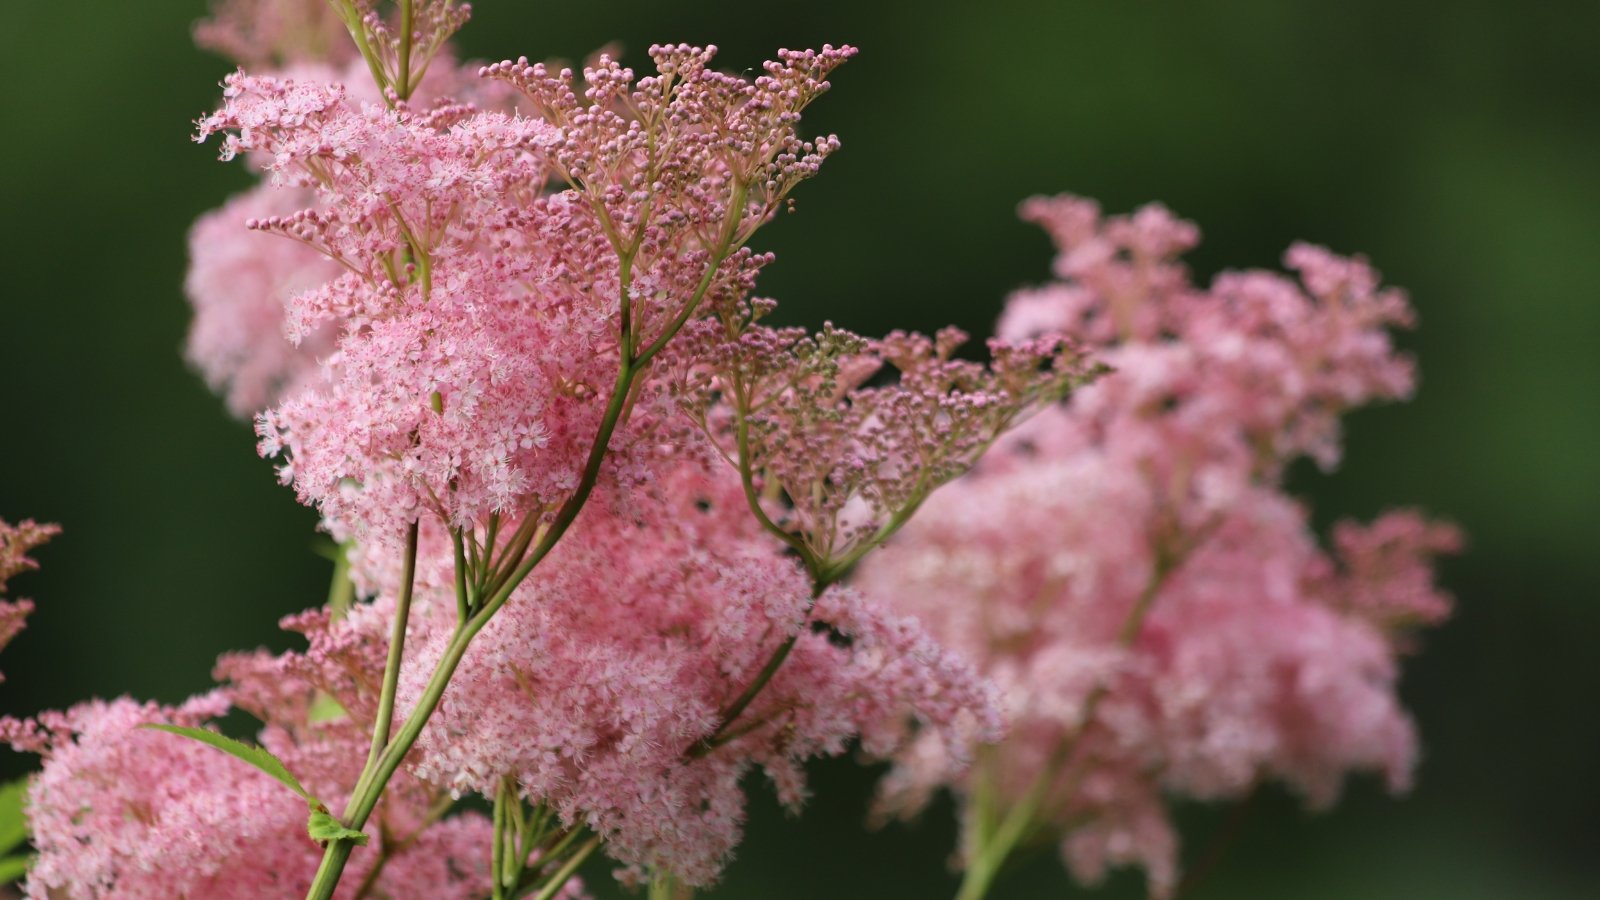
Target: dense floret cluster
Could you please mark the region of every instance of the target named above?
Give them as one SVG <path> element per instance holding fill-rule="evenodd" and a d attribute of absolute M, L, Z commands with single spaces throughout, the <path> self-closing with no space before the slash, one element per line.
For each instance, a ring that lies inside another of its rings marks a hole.
<path fill-rule="evenodd" d="M 1406 511 L 1336 528 L 1332 553 L 1319 548 L 1303 506 L 1283 491 L 1284 468 L 1303 455 L 1330 467 L 1339 457 L 1339 416 L 1356 405 L 1408 396 L 1414 383 L 1412 362 L 1394 350 L 1388 329 L 1412 321 L 1407 303 L 1364 263 L 1298 244 L 1285 257 L 1299 279 L 1268 272 L 1224 273 L 1207 289 L 1192 284 L 1177 257 L 1197 241 L 1198 230 L 1157 206 L 1106 219 L 1090 201 L 1063 196 L 1024 204 L 1024 216 L 1044 224 L 1058 244 L 1057 282 L 1015 295 L 1001 320 L 1000 333 L 1014 339 L 1061 329 L 1082 336 L 1112 373 L 1003 438 L 976 471 L 931 501 L 898 541 L 867 563 L 860 584 L 927 622 L 939 639 L 966 654 L 1000 684 L 1013 731 L 976 772 L 946 768 L 942 748 L 933 742 L 906 755 L 886 786 L 887 809 L 914 812 L 938 786 L 954 785 L 968 806 L 968 863 L 981 873 L 997 850 L 977 829 L 1021 808 L 1018 833 L 1055 832 L 1076 875 L 1093 882 L 1112 864 L 1141 863 L 1156 894 L 1177 883 L 1177 842 L 1163 801 L 1166 794 L 1212 800 L 1244 796 L 1263 780 L 1287 781 L 1318 807 L 1333 802 L 1346 771 L 1378 770 L 1396 791 L 1408 785 L 1417 752 L 1413 727 L 1396 699 L 1397 658 L 1407 627 L 1440 621 L 1450 604 L 1433 584 L 1432 560 L 1459 544 L 1455 530 Z"/>

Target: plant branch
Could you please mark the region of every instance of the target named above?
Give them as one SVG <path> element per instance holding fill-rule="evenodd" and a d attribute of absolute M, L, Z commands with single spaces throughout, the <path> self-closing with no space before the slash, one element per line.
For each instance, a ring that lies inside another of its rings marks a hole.
<path fill-rule="evenodd" d="M 989 830 L 993 809 L 972 810 L 973 823 L 978 826 L 973 848 L 956 900 L 980 900 L 987 895 L 993 880 L 1013 851 L 1041 825 L 1038 814 L 1065 767 L 1074 762 L 1082 737 L 1094 720 L 1099 707 L 1111 690 L 1108 683 L 1102 679 L 1091 690 L 1084 702 L 1078 728 L 1058 745 L 1039 774 L 1019 801 L 1010 808 L 998 825 Z M 1181 560 L 1181 556 L 1158 551 L 1150 578 L 1119 629 L 1116 644 L 1123 649 L 1131 647 L 1139 634 L 1157 595 Z M 1071 797 L 1084 773 L 1082 766 L 1073 765 L 1067 772 L 1067 780 L 1057 793 Z M 992 785 L 985 783 L 982 798 L 987 806 L 993 797 Z"/>
<path fill-rule="evenodd" d="M 363 773 L 371 770 L 382 751 L 388 744 L 408 621 L 414 586 L 419 536 L 419 521 L 412 521 L 407 533 L 401 591 L 397 597 L 388 653 L 368 758 Z"/>
<path fill-rule="evenodd" d="M 747 188 L 742 182 L 736 189 L 719 244 L 710 255 L 705 273 L 678 316 L 648 348 L 633 358 L 622 356 L 617 378 L 577 486 L 547 526 L 529 532 L 528 540 L 539 537 L 531 552 L 508 575 L 498 579 L 488 599 L 466 620 L 461 620 L 422 693 L 396 736 L 363 774 L 344 811 L 344 825 L 358 830 L 366 823 L 386 787 L 438 705 L 470 643 L 567 532 L 596 486 L 612 437 L 624 417 L 635 379 L 645 370 L 650 359 L 664 347 L 701 304 L 721 265 L 728 257 Z M 330 900 L 354 846 L 349 840 L 330 841 L 306 900 Z M 581 849 L 573 868 L 600 843 L 598 835 Z M 508 557 L 506 563 L 511 564 L 517 557 Z"/>

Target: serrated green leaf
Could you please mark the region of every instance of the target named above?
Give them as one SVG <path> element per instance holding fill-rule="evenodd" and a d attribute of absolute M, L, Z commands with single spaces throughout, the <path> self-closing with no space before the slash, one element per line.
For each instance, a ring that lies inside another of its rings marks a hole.
<path fill-rule="evenodd" d="M 9 856 L 11 857 L 0 858 L 0 884 L 5 884 L 16 881 L 26 874 L 32 863 L 32 857 L 21 855 Z"/>
<path fill-rule="evenodd" d="M 309 803 L 317 805 L 318 801 L 305 789 L 283 763 L 264 748 L 243 743 L 206 729 L 152 723 L 141 726 L 190 738 L 202 742 L 242 760 L 277 779 Z"/>
<path fill-rule="evenodd" d="M 367 844 L 368 837 L 364 832 L 346 827 L 329 813 L 314 808 L 310 814 L 307 826 L 308 835 L 316 842 L 323 843 L 343 839 L 348 839 L 358 846 Z"/>
<path fill-rule="evenodd" d="M 29 835 L 29 828 L 24 809 L 24 804 L 27 787 L 27 779 L 19 779 L 0 786 L 0 854 L 7 853 L 22 843 Z"/>

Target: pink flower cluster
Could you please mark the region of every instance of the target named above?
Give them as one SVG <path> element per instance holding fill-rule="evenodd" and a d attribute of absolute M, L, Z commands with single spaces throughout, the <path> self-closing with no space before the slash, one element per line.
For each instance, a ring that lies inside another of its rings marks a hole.
<path fill-rule="evenodd" d="M 253 69 L 282 68 L 297 65 L 325 63 L 343 65 L 357 59 L 356 47 L 350 40 L 336 3 L 328 0 L 215 0 L 212 17 L 195 24 L 194 38 L 197 45 Z"/>
<path fill-rule="evenodd" d="M 763 769 L 786 804 L 797 806 L 805 796 L 803 764 L 811 756 L 840 754 L 857 737 L 866 753 L 886 757 L 917 731 L 946 737 L 951 754 L 964 753 L 971 734 L 997 738 L 1000 725 L 987 685 L 910 620 L 887 612 L 849 588 L 830 589 L 811 610 L 811 583 L 749 516 L 738 480 L 720 467 L 686 462 L 660 478 L 644 497 L 598 503 L 475 641 L 413 753 L 415 775 L 456 792 L 490 795 L 508 777 L 527 802 L 553 808 L 567 826 L 586 826 L 606 838 L 607 853 L 631 868 L 630 879 L 668 870 L 690 885 L 713 881 L 741 836 L 744 802 L 740 781 L 753 766 Z M 382 600 L 337 623 L 320 614 L 298 621 L 312 639 L 309 651 L 282 659 L 286 671 L 312 678 L 359 710 L 370 711 L 390 625 L 391 606 Z M 450 568 L 439 561 L 421 570 L 400 690 L 401 713 L 413 702 L 455 628 Z M 780 643 L 798 634 L 793 653 L 724 742 L 705 744 L 723 723 L 722 714 Z M 371 673 L 353 696 L 351 673 Z M 381 583 L 396 573 L 368 570 Z"/>
<path fill-rule="evenodd" d="M 1299 275 L 1229 273 L 1200 289 L 1177 260 L 1198 233 L 1157 206 L 1110 220 L 1077 198 L 1031 201 L 1023 209 L 1058 241 L 1057 282 L 1012 298 L 986 365 L 956 356 L 965 334 L 862 336 L 762 324 L 775 303 L 751 296 L 768 256 L 748 244 L 840 146 L 835 136 L 802 137 L 799 117 L 855 48 L 782 51 L 751 78 L 716 70 L 714 46 L 654 45 L 645 75 L 602 54 L 581 71 L 523 60 L 463 67 L 445 45 L 469 11 L 451 0 L 314 4 L 225 0 L 196 39 L 242 63 L 197 131 L 264 179 L 195 225 L 187 289 L 197 311 L 187 355 L 237 416 L 254 415 L 262 451 L 341 545 L 356 601 L 286 617 L 306 649 L 224 655 L 214 690 L 173 709 L 124 699 L 0 722 L 0 742 L 45 757 L 28 795 L 37 860 L 30 897 L 432 897 L 581 896 L 570 872 L 601 846 L 631 884 L 705 886 L 716 880 L 742 835 L 745 776 L 761 771 L 790 808 L 806 798 L 806 761 L 848 749 L 895 761 L 882 809 L 910 813 L 947 786 L 968 806 L 968 860 L 990 865 L 995 834 L 1048 831 L 1084 881 L 1117 864 L 1143 864 L 1158 895 L 1176 883 L 1177 853 L 1166 797 L 1233 798 L 1272 778 L 1328 804 L 1350 770 L 1378 770 L 1404 788 L 1417 755 L 1413 728 L 1394 695 L 1398 657 L 1414 629 L 1448 615 L 1431 563 L 1458 545 L 1456 531 L 1406 512 L 1337 527 L 1326 550 L 1281 482 L 1292 459 L 1336 463 L 1344 411 L 1411 392 L 1414 371 L 1389 340 L 1411 311 L 1363 262 L 1296 245 L 1286 259 Z M 307 787 L 316 814 L 348 830 L 323 844 L 308 837 L 306 799 L 242 760 L 146 724 L 198 727 L 235 709 L 261 720 L 260 743 Z M 53 527 L 0 525 L 0 589 Z M 0 601 L 0 646 L 15 633 L 30 605 Z M 450 811 L 466 794 L 494 801 L 495 817 Z"/>
<path fill-rule="evenodd" d="M 189 240 L 191 263 L 185 286 L 195 313 L 185 354 L 237 417 L 250 418 L 308 383 L 333 351 L 339 330 L 331 323 L 290 329 L 289 313 L 295 297 L 334 280 L 344 270 L 315 247 L 246 229 L 246 223 L 277 221 L 318 204 L 316 191 L 283 183 L 264 183 L 243 193 L 197 221 Z M 333 3 L 232 0 L 218 4 L 213 17 L 196 25 L 196 41 L 258 73 L 292 81 L 341 85 L 350 114 L 359 113 L 364 105 L 385 103 L 385 90 L 373 82 Z M 434 48 L 431 66 L 411 90 L 412 105 L 430 105 L 449 98 L 485 109 L 509 111 L 515 106 L 510 88 L 477 77 L 478 66 L 457 64 L 446 45 Z M 274 160 L 262 154 L 252 160 L 266 170 Z"/>
<path fill-rule="evenodd" d="M 307 246 L 287 241 L 261 239 L 247 231 L 245 222 L 290 214 L 303 207 L 308 198 L 295 192 L 259 188 L 239 195 L 195 223 L 190 235 L 191 265 L 184 284 L 195 313 L 186 347 L 186 356 L 224 398 L 232 414 L 247 418 L 268 407 L 281 396 L 302 388 L 316 377 L 318 360 L 332 352 L 334 336 L 328 328 L 317 329 L 293 345 L 283 333 L 288 299 L 338 276 L 338 266 Z"/>
<path fill-rule="evenodd" d="M 758 391 L 810 424 L 846 416 L 833 445 L 856 461 L 837 488 L 899 524 L 932 488 L 960 472 L 1016 417 L 1061 395 L 1085 373 L 1080 359 L 1057 339 L 997 348 L 993 367 L 952 360 L 955 334 L 866 341 L 831 330 L 825 340 L 857 347 L 849 368 L 895 366 L 896 385 L 821 390 L 828 358 L 783 398 L 778 369 L 813 344 L 754 325 L 749 294 L 766 257 L 745 245 L 838 146 L 837 138 L 802 139 L 798 116 L 854 48 L 782 52 L 749 81 L 711 68 L 715 48 L 651 47 L 656 74 L 640 77 L 604 55 L 579 75 L 522 60 L 483 67 L 490 104 L 361 99 L 326 81 L 236 73 L 226 80 L 223 107 L 199 123 L 200 138 L 222 134 L 222 157 L 245 156 L 270 177 L 244 224 L 284 245 L 247 281 L 242 264 L 197 241 L 193 285 L 201 319 L 227 336 L 193 355 L 245 408 L 272 403 L 257 419 L 264 453 L 284 458 L 283 476 L 349 546 L 359 587 L 377 599 L 342 616 L 315 610 L 286 622 L 310 638 L 309 650 L 253 663 L 336 698 L 349 718 L 369 724 L 378 713 L 388 641 L 407 582 L 399 538 L 418 522 L 421 534 L 396 715 L 410 715 L 469 612 L 503 587 L 511 599 L 474 640 L 406 763 L 407 778 L 493 798 L 508 782 L 528 806 L 552 812 L 570 833 L 592 830 L 637 880 L 667 874 L 692 885 L 713 881 L 741 835 L 744 773 L 761 767 L 791 806 L 804 798 L 803 761 L 843 751 L 852 740 L 883 757 L 917 734 L 946 734 L 952 758 L 1000 730 L 989 686 L 915 625 L 807 572 L 751 514 L 744 482 L 715 461 L 731 432 L 705 429 L 714 390 L 746 350 L 777 340 L 760 364 Z M 775 484 L 828 448 L 778 448 L 776 411 L 755 413 L 761 437 L 751 458 Z M 564 517 L 595 475 L 595 493 L 566 540 L 520 585 L 512 573 L 534 542 Z M 276 318 L 300 347 L 273 356 L 241 339 L 252 303 L 262 322 Z M 492 86 L 515 90 L 532 115 L 517 114 Z M 782 528 L 807 533 L 801 519 L 781 515 Z M 591 444 L 615 422 L 599 458 Z M 831 501 L 824 514 L 836 518 L 851 504 Z M 308 251 L 327 261 L 300 267 Z"/>
<path fill-rule="evenodd" d="M 340 334 L 318 377 L 260 418 L 264 452 L 289 456 L 284 474 L 339 534 L 394 536 L 425 510 L 466 528 L 498 512 L 547 516 L 572 494 L 620 364 L 619 328 L 630 351 L 659 345 L 708 297 L 708 306 L 744 293 L 764 259 L 739 247 L 835 144 L 802 142 L 793 131 L 797 110 L 827 86 L 822 76 L 853 51 L 791 54 L 752 84 L 707 69 L 711 51 L 676 46 L 654 49 L 660 74 L 631 87 L 632 73 L 605 59 L 587 73 L 588 101 L 575 99 L 570 71 L 548 76 L 541 66 L 503 63 L 484 71 L 527 92 L 544 117 L 511 116 L 457 104 L 420 111 L 353 104 L 333 85 L 236 74 L 228 79 L 223 109 L 199 123 L 201 137 L 226 131 L 223 154 L 250 153 L 272 174 L 275 185 L 314 196 L 314 206 L 289 214 L 253 218 L 249 227 L 288 236 L 337 262 L 343 274 L 292 298 L 289 335 L 304 340 L 320 328 Z M 654 423 L 647 386 L 613 445 L 605 474 L 626 484 L 648 476 L 642 450 Z M 571 185 L 567 191 L 550 191 L 552 177 Z"/>
<path fill-rule="evenodd" d="M 306 891 L 322 849 L 306 835 L 306 803 L 268 775 L 198 742 L 140 727 L 151 723 L 195 725 L 229 710 L 228 690 L 200 696 L 175 709 L 124 699 L 90 702 L 28 721 L 0 720 L 0 740 L 45 757 L 44 769 L 29 784 L 28 815 L 38 859 L 27 880 L 28 897 L 115 897 L 142 900 L 177 896 L 229 898 L 300 895 Z M 461 814 L 436 823 L 429 818 L 427 791 L 414 782 L 392 791 L 372 833 L 388 852 L 364 856 L 341 896 L 353 898 L 368 875 L 387 896 L 482 898 L 488 888 L 488 822 L 481 814 Z M 292 728 L 272 723 L 261 736 L 309 788 L 326 797 L 342 797 L 354 782 L 366 737 L 347 722 Z"/>
<path fill-rule="evenodd" d="M 172 708 L 125 699 L 86 702 L 63 712 L 48 712 L 31 719 L 0 717 L 0 744 L 44 756 L 44 769 L 30 780 L 26 812 L 37 859 L 27 876 L 27 897 L 154 899 L 176 897 L 253 898 L 304 894 L 322 850 L 306 833 L 307 803 L 269 775 L 198 742 L 144 728 L 151 724 L 199 726 L 236 708 L 266 723 L 259 740 L 317 797 L 341 800 L 354 784 L 366 746 L 366 729 L 335 702 L 260 654 L 224 657 L 216 673 L 230 684 Z M 489 821 L 474 812 L 446 817 L 439 790 L 406 776 L 392 788 L 368 830 L 377 851 L 362 858 L 339 896 L 354 899 L 364 883 L 385 895 L 477 899 L 487 892 Z M 0 580 L 29 563 L 20 553 L 55 529 L 26 522 L 15 529 L 0 522 Z M 573 882 L 561 897 L 580 898 L 582 887 Z"/>
<path fill-rule="evenodd" d="M 725 458 L 747 477 L 748 503 L 773 531 L 786 536 L 818 576 L 827 580 L 842 573 L 901 526 L 933 490 L 965 472 L 997 437 L 1031 412 L 1056 401 L 1099 372 L 1067 342 L 1056 334 L 1012 343 L 990 341 L 990 366 L 952 357 L 967 336 L 952 327 L 933 337 L 899 332 L 871 341 L 829 325 L 815 336 L 802 328 L 770 328 L 754 322 L 772 306 L 759 300 L 725 312 L 720 323 L 706 322 L 687 357 L 693 363 L 676 389 L 691 420 Z"/>
<path fill-rule="evenodd" d="M 5 599 L 6 582 L 21 572 L 37 568 L 37 563 L 27 555 L 31 550 L 59 533 L 59 527 L 51 524 L 41 524 L 26 519 L 15 526 L 0 519 L 0 649 L 4 648 L 24 627 L 27 616 L 33 611 L 33 603 L 26 599 Z"/>
<path fill-rule="evenodd" d="M 1319 548 L 1303 506 L 1283 492 L 1282 470 L 1300 454 L 1331 466 L 1339 454 L 1339 414 L 1363 403 L 1407 396 L 1413 385 L 1413 364 L 1395 352 L 1387 329 L 1411 322 L 1410 308 L 1365 263 L 1299 244 L 1285 258 L 1300 280 L 1266 272 L 1224 273 L 1207 290 L 1192 285 L 1177 256 L 1197 242 L 1197 230 L 1157 206 L 1105 219 L 1089 201 L 1065 197 L 1025 203 L 1024 215 L 1045 225 L 1059 245 L 1055 283 L 1014 296 L 1001 321 L 1001 335 L 1017 339 L 1057 329 L 1084 336 L 1113 372 L 1004 438 L 973 472 L 933 499 L 895 542 L 865 564 L 858 585 L 924 620 L 940 640 L 974 660 L 1001 686 L 1012 732 L 970 776 L 948 767 L 944 747 L 929 741 L 905 754 L 884 788 L 887 811 L 914 812 L 941 786 L 953 786 L 967 807 L 969 864 L 984 848 L 974 826 L 1038 798 L 1032 829 L 1055 833 L 1073 873 L 1088 883 L 1116 864 L 1142 864 L 1157 895 L 1175 887 L 1179 849 L 1166 809 L 1166 795 L 1211 800 L 1243 796 L 1264 780 L 1286 781 L 1319 807 L 1333 802 L 1346 771 L 1378 770 L 1396 791 L 1408 785 L 1417 752 L 1414 728 L 1394 695 L 1402 628 L 1439 622 L 1450 603 L 1433 584 L 1432 558 L 1457 549 L 1456 531 L 1406 511 L 1336 528 L 1331 552 Z"/>

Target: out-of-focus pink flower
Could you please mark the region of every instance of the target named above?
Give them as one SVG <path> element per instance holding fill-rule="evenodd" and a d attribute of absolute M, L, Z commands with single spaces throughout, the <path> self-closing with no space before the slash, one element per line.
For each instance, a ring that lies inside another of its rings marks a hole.
<path fill-rule="evenodd" d="M 196 23 L 194 33 L 195 44 L 251 69 L 280 68 L 306 63 L 342 64 L 357 58 L 357 49 L 333 3 L 323 0 L 215 0 L 211 17 Z"/>
<path fill-rule="evenodd" d="M 285 333 L 285 313 L 292 296 L 336 278 L 340 267 L 313 249 L 299 243 L 263 237 L 244 228 L 247 221 L 292 213 L 308 201 L 307 192 L 259 186 L 230 200 L 225 206 L 202 217 L 190 232 L 190 266 L 185 285 L 195 314 L 187 341 L 186 355 L 214 389 L 221 393 L 234 416 L 252 417 L 315 376 L 320 360 L 333 351 L 333 328 L 318 327 L 295 344 Z"/>
<path fill-rule="evenodd" d="M 25 626 L 27 616 L 35 609 L 32 601 L 25 599 L 6 599 L 4 595 L 7 581 L 19 573 L 37 568 L 37 563 L 26 554 L 59 533 L 59 526 L 24 520 L 14 526 L 0 519 L 0 650 L 4 648 Z"/>
<path fill-rule="evenodd" d="M 938 639 L 977 662 L 1002 690 L 1012 729 L 975 774 L 965 774 L 931 741 L 903 753 L 883 792 L 885 812 L 914 812 L 944 785 L 998 817 L 1035 790 L 1044 798 L 1032 826 L 1055 834 L 1077 878 L 1093 882 L 1111 865 L 1142 864 L 1157 895 L 1177 883 L 1177 839 L 1165 807 L 1168 794 L 1210 800 L 1241 796 L 1265 779 L 1289 783 L 1317 807 L 1332 803 L 1347 772 L 1378 771 L 1396 791 L 1408 786 L 1416 756 L 1415 730 L 1394 694 L 1403 626 L 1438 622 L 1449 604 L 1433 583 L 1431 560 L 1459 544 L 1456 532 L 1408 512 L 1334 529 L 1334 557 L 1319 548 L 1304 509 L 1281 489 L 1283 468 L 1301 455 L 1331 466 L 1339 457 L 1339 415 L 1361 404 L 1410 395 L 1413 363 L 1395 352 L 1388 329 L 1411 324 L 1411 309 L 1364 263 L 1299 244 L 1285 256 L 1300 281 L 1267 272 L 1228 273 L 1206 290 L 1192 285 L 1177 256 L 1197 242 L 1198 231 L 1158 206 L 1105 220 L 1090 201 L 1066 196 L 1024 204 L 1024 216 L 1042 223 L 1058 242 L 1057 283 L 1017 294 L 1001 319 L 1000 334 L 1017 339 L 1060 330 L 1080 336 L 1113 371 L 1001 440 L 975 470 L 931 499 L 898 539 L 865 564 L 858 584 L 922 619 Z M 982 838 L 968 830 L 969 853 Z"/>

